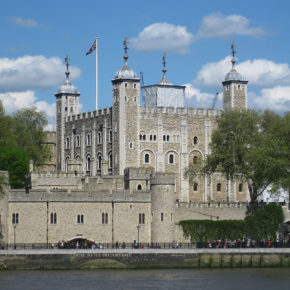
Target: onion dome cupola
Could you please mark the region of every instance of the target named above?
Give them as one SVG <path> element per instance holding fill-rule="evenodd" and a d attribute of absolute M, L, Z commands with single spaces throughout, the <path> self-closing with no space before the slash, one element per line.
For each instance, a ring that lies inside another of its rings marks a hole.
<path fill-rule="evenodd" d="M 137 76 L 135 72 L 128 66 L 128 58 L 129 58 L 127 53 L 128 49 L 128 41 L 126 37 L 123 43 L 124 47 L 124 51 L 125 53 L 123 57 L 124 59 L 124 63 L 122 67 L 119 71 L 116 72 L 114 80 L 120 79 L 122 79 L 131 80 L 129 79 L 136 80 L 140 80 Z"/>
<path fill-rule="evenodd" d="M 226 74 L 225 79 L 222 83 L 223 85 L 223 109 L 247 109 L 247 87 L 248 81 L 236 70 L 235 65 L 237 60 L 235 57 L 236 54 L 235 45 L 233 41 L 231 47 L 232 61 L 231 59 L 232 66 L 231 70 Z"/>
<path fill-rule="evenodd" d="M 69 79 L 70 74 L 69 67 L 69 58 L 68 55 L 65 59 L 67 69 L 65 73 L 66 77 L 66 79 L 64 83 L 58 88 L 57 94 L 69 94 L 80 95 L 80 94 L 77 88 L 70 82 L 70 77 Z"/>

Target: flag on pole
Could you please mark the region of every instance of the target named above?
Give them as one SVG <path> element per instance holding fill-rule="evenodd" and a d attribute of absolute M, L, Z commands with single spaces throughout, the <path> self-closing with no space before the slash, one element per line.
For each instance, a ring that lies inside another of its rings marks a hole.
<path fill-rule="evenodd" d="M 95 40 L 88 52 L 85 54 L 87 55 L 91 54 L 95 49 L 96 51 L 96 40 Z"/>

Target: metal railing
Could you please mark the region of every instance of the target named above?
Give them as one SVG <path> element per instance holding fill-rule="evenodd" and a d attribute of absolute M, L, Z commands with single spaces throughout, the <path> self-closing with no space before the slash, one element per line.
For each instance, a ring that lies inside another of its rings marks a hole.
<path fill-rule="evenodd" d="M 186 243 L 179 243 L 175 242 L 169 243 L 127 243 L 120 243 L 116 244 L 108 243 L 97 243 L 99 244 L 89 243 L 79 244 L 67 242 L 67 243 L 60 242 L 58 243 L 20 243 L 12 244 L 14 243 L 4 244 L 0 244 L 0 250 L 11 250 L 15 249 L 20 250 L 31 250 L 54 249 L 119 249 L 192 249 L 199 248 L 216 249 L 221 248 L 225 249 L 244 248 L 290 248 L 290 241 L 286 242 L 282 241 L 280 242 L 274 241 L 263 243 L 247 243 L 231 244 L 222 242 L 220 243 L 208 242 Z"/>

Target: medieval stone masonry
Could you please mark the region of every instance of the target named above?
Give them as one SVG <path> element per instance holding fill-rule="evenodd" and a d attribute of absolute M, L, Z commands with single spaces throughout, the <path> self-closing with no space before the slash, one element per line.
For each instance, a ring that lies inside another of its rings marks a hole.
<path fill-rule="evenodd" d="M 240 219 L 244 217 L 246 209 L 246 203 L 249 199 L 247 186 L 239 182 L 227 182 L 221 174 L 217 173 L 210 177 L 200 177 L 191 185 L 183 173 L 190 163 L 196 163 L 210 153 L 209 145 L 212 133 L 216 126 L 216 120 L 221 112 L 216 110 L 185 107 L 185 87 L 171 84 L 166 78 L 166 64 L 164 56 L 163 75 L 161 81 L 154 85 L 140 87 L 140 79 L 128 64 L 127 48 L 125 49 L 124 64 L 112 80 L 113 103 L 112 107 L 90 112 L 79 113 L 79 91 L 70 81 L 69 63 L 67 63 L 66 79 L 56 93 L 56 132 L 48 132 L 48 142 L 55 156 L 42 170 L 31 170 L 32 188 L 28 191 L 7 189 L 7 195 L 1 202 L 1 238 L 4 243 L 13 243 L 16 236 L 16 243 L 53 243 L 70 240 L 76 237 L 93 240 L 99 243 L 132 242 L 139 234 L 140 241 L 145 243 L 160 242 L 185 241 L 178 222 L 185 219 Z M 233 51 L 232 68 L 223 81 L 224 109 L 247 108 L 247 82 L 235 69 L 235 56 Z M 140 106 L 140 95 L 144 97 Z"/>

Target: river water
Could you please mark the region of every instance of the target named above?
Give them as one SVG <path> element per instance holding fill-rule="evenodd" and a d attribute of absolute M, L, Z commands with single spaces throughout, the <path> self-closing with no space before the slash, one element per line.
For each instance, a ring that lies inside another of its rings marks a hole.
<path fill-rule="evenodd" d="M 262 289 L 280 289 L 278 290 L 290 289 L 290 269 L 281 268 L 269 269 L 252 269 L 225 269 L 201 270 L 191 269 L 149 270 L 103 270 L 81 271 L 4 271 L 0 272 L 0 290 L 10 289 L 33 290 L 58 290 L 67 289 L 71 290 L 78 289 L 108 289 L 112 290 L 117 289 L 185 289 L 203 290 L 214 289 L 220 290 L 227 289 L 231 290 L 248 289 L 253 289 L 257 290 Z"/>

